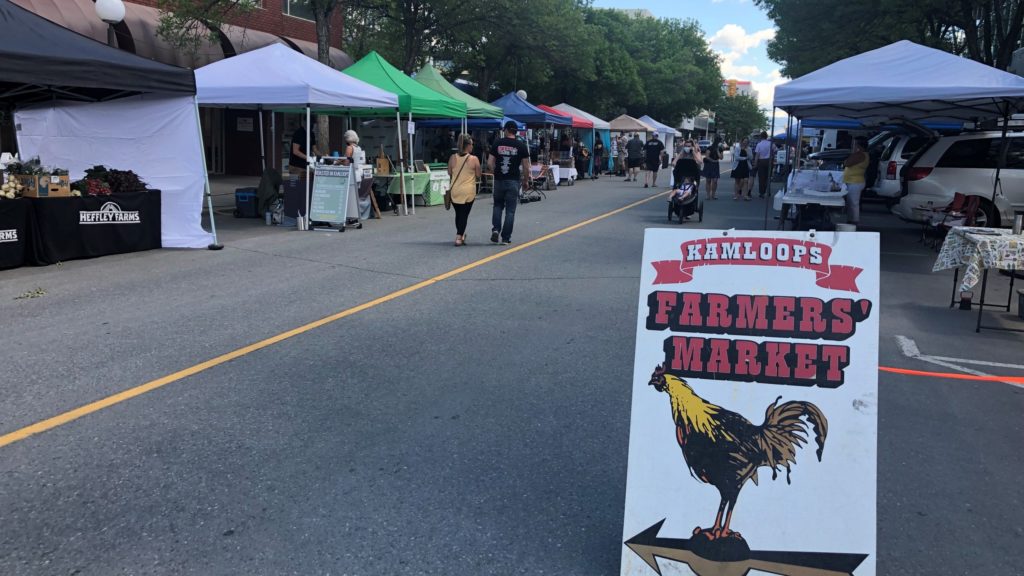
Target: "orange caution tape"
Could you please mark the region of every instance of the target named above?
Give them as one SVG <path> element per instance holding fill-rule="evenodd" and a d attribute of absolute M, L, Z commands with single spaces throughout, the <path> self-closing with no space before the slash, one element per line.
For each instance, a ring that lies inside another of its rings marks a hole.
<path fill-rule="evenodd" d="M 1024 384 L 1024 377 L 1000 376 L 981 376 L 958 373 L 948 373 L 924 371 L 880 366 L 879 371 L 908 375 L 964 380 L 983 381 L 1010 382 Z"/>

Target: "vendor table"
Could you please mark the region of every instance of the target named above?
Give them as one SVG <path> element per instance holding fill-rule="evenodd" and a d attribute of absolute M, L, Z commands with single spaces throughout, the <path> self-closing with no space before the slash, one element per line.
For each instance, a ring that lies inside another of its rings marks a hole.
<path fill-rule="evenodd" d="M 425 206 L 431 206 L 443 204 L 443 195 L 450 178 L 446 172 L 419 172 L 415 173 L 405 173 L 405 195 L 413 197 L 414 203 L 418 195 Z M 379 177 L 388 179 L 388 193 L 396 197 L 401 197 L 401 190 L 397 174 Z"/>
<path fill-rule="evenodd" d="M 1024 269 L 1024 235 L 1013 235 L 1009 229 L 970 227 L 953 227 L 945 239 L 932 272 L 955 268 L 953 302 L 958 292 L 970 291 L 981 280 L 982 284 L 976 328 L 977 333 L 983 328 L 1013 331 L 1024 331 L 1019 329 L 1013 329 L 994 326 L 982 326 L 982 312 L 986 306 L 1010 310 L 1012 302 L 1014 274 L 1010 274 L 1010 294 L 1006 305 L 985 304 L 988 273 L 989 268 L 1012 271 Z M 962 282 L 957 286 L 960 266 L 965 266 Z"/>
<path fill-rule="evenodd" d="M 34 213 L 34 229 L 37 240 L 36 264 L 51 264 L 63 261 L 161 248 L 161 193 L 154 190 L 110 196 L 96 196 L 31 199 Z"/>
<path fill-rule="evenodd" d="M 27 263 L 33 253 L 31 229 L 32 225 L 32 209 L 31 200 L 26 198 L 19 198 L 12 200 L 0 200 L 0 270 L 19 267 Z"/>
<path fill-rule="evenodd" d="M 788 216 L 789 206 L 796 206 L 796 213 L 794 217 L 794 228 L 799 228 L 800 222 L 800 213 L 801 207 L 809 205 L 817 205 L 827 207 L 839 207 L 841 208 L 845 206 L 846 191 L 827 194 L 811 194 L 798 190 L 794 190 L 783 195 L 781 200 L 782 204 L 782 209 L 780 215 L 780 229 L 785 230 L 786 221 Z"/>

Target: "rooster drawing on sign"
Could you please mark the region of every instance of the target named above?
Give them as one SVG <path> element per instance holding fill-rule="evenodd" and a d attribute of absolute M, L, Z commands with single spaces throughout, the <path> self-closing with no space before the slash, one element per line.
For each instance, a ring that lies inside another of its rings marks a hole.
<path fill-rule="evenodd" d="M 676 426 L 676 437 L 688 467 L 694 477 L 717 488 L 722 498 L 713 527 L 705 529 L 698 526 L 694 531 L 694 536 L 702 535 L 709 540 L 732 537 L 742 539 L 739 533 L 730 530 L 730 522 L 739 493 L 748 479 L 758 483 L 758 467 L 770 467 L 774 480 L 782 467 L 786 469 L 788 483 L 791 465 L 795 464 L 796 449 L 807 443 L 807 426 L 801 418 L 806 418 L 813 428 L 819 462 L 822 456 L 828 425 L 824 414 L 812 402 L 792 401 L 777 405 L 780 398 L 767 407 L 764 423 L 758 427 L 742 416 L 711 403 L 698 396 L 685 380 L 668 373 L 659 364 L 648 383 L 670 396 L 672 413 Z"/>

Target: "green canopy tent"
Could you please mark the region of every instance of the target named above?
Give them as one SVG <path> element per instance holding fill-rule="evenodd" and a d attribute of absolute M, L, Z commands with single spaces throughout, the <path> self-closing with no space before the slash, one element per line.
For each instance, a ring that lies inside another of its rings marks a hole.
<path fill-rule="evenodd" d="M 502 109 L 472 96 L 464 92 L 446 80 L 438 70 L 429 64 L 425 64 L 415 75 L 415 80 L 425 86 L 448 97 L 465 103 L 467 110 L 467 118 L 473 118 L 500 119 L 504 117 Z M 464 121 L 463 126 L 463 132 L 468 131 Z"/>
<path fill-rule="evenodd" d="M 375 51 L 372 51 L 342 72 L 386 91 L 397 95 L 399 104 L 396 120 L 397 140 L 401 142 L 400 126 L 401 115 L 405 114 L 411 123 L 413 117 L 442 118 L 467 118 L 467 105 L 463 102 L 440 93 L 414 80 L 388 62 Z M 385 110 L 352 111 L 351 116 L 388 116 L 394 112 Z M 400 181 L 402 185 L 403 206 L 405 206 L 404 179 L 404 156 L 400 143 L 398 147 L 399 157 Z M 413 148 L 413 134 L 409 133 L 409 150 L 411 156 Z M 412 212 L 415 213 L 415 203 Z"/>

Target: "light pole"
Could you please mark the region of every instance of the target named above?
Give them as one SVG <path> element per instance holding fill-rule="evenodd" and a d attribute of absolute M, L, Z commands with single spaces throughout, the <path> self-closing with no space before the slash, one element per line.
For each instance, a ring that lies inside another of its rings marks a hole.
<path fill-rule="evenodd" d="M 114 26 L 124 20 L 125 12 L 125 6 L 122 0 L 95 0 L 95 10 L 98 17 L 104 22 L 108 24 L 107 35 L 107 42 L 110 47 L 118 48 L 118 43 Z"/>

